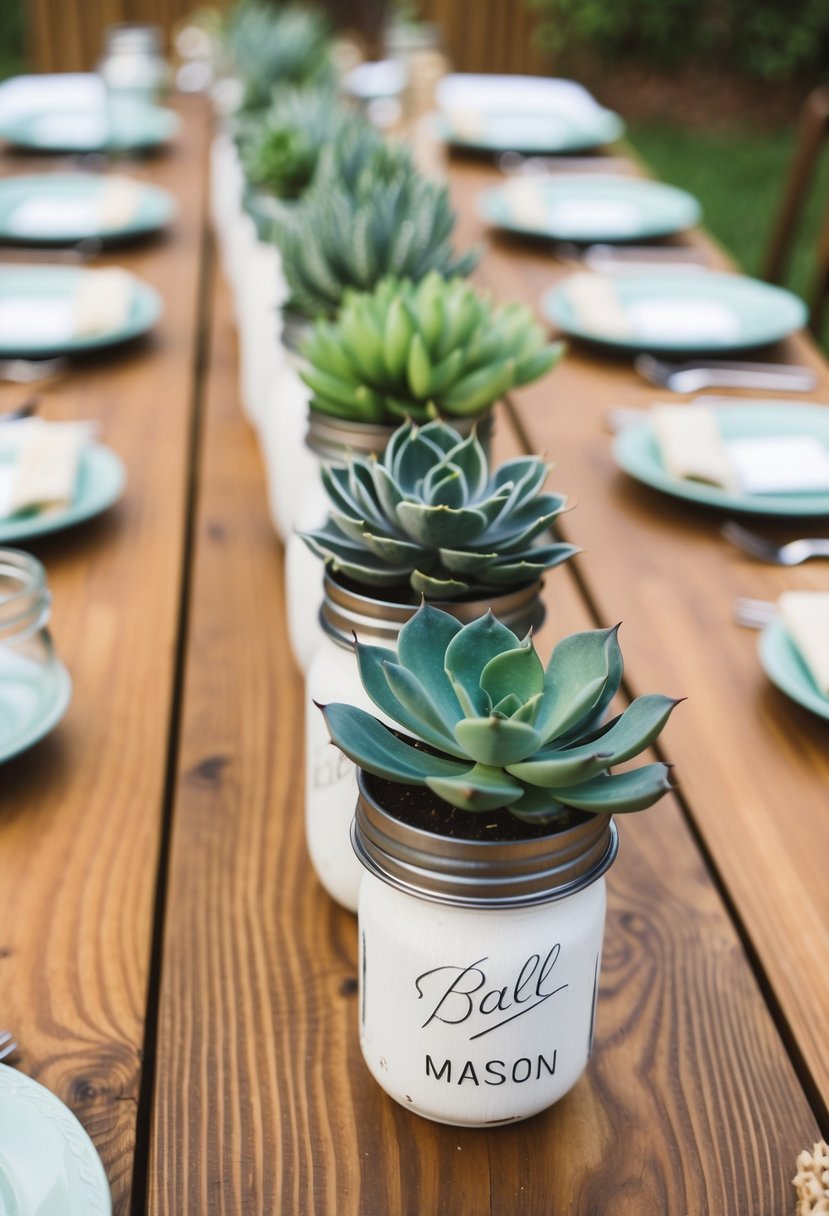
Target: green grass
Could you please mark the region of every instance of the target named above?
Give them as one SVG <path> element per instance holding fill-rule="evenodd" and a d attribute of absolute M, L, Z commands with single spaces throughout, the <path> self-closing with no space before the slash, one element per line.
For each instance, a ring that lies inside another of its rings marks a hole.
<path fill-rule="evenodd" d="M 788 170 L 793 146 L 792 131 L 762 133 L 751 131 L 706 133 L 650 122 L 629 128 L 630 141 L 658 178 L 688 190 L 697 197 L 703 208 L 703 223 L 748 274 L 758 275 Z M 820 161 L 791 260 L 786 284 L 808 300 L 813 288 L 814 251 L 829 192 L 829 146 Z"/>
<path fill-rule="evenodd" d="M 24 5 L 18 0 L 0 0 L 0 79 L 17 74 L 25 70 L 25 28 Z"/>

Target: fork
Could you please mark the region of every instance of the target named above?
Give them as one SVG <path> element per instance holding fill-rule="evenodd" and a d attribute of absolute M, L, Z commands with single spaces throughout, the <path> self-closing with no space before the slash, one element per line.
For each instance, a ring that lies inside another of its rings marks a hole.
<path fill-rule="evenodd" d="M 13 358 L 9 359 L 0 359 L 0 380 L 23 384 L 28 384 L 51 378 L 61 373 L 69 367 L 69 361 L 64 355 L 52 358 L 34 359 Z"/>
<path fill-rule="evenodd" d="M 742 627 L 759 630 L 763 629 L 773 621 L 777 613 L 776 605 L 772 602 L 744 597 L 738 597 L 733 601 L 732 610 L 734 622 Z"/>
<path fill-rule="evenodd" d="M 10 1031 L 0 1030 L 0 1061 L 4 1060 L 13 1055 L 17 1049 L 18 1045 Z"/>
<path fill-rule="evenodd" d="M 721 535 L 737 547 L 758 560 L 781 566 L 795 566 L 815 557 L 829 558 L 829 538 L 803 538 L 779 545 L 745 528 L 734 521 L 727 521 L 720 529 Z"/>
<path fill-rule="evenodd" d="M 707 360 L 703 362 L 671 362 L 645 354 L 637 357 L 634 363 L 636 370 L 648 381 L 676 392 L 691 392 L 710 387 L 732 387 L 766 389 L 784 389 L 790 391 L 806 392 L 816 388 L 817 378 L 810 368 L 795 365 L 764 363 L 745 363 L 716 360 Z"/>

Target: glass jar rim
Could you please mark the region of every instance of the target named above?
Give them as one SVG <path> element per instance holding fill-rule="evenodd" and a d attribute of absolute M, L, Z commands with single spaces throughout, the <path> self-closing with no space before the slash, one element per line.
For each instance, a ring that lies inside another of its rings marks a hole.
<path fill-rule="evenodd" d="M 25 636 L 43 627 L 49 619 L 51 598 L 45 569 L 40 561 L 29 554 L 15 549 L 0 548 L 0 639 L 7 641 L 12 638 Z"/>

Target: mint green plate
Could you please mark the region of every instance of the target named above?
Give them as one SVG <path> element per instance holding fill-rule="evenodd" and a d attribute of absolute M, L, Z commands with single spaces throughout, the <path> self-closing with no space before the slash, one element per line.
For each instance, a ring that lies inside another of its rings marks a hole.
<path fill-rule="evenodd" d="M 595 112 L 581 113 L 577 116 L 563 112 L 523 111 L 516 109 L 501 112 L 495 109 L 481 112 L 481 129 L 472 135 L 453 128 L 450 110 L 441 115 L 441 125 L 444 136 L 451 144 L 472 150 L 489 152 L 514 151 L 532 154 L 551 154 L 587 150 L 609 144 L 620 138 L 624 131 L 624 123 L 618 115 L 611 111 L 596 107 Z"/>
<path fill-rule="evenodd" d="M 801 705 L 822 717 L 829 719 L 829 699 L 820 692 L 798 650 L 780 621 L 775 618 L 760 634 L 758 649 L 761 666 L 770 680 L 783 692 Z"/>
<path fill-rule="evenodd" d="M 680 189 L 651 181 L 591 174 L 560 177 L 541 177 L 513 178 L 510 183 L 485 190 L 477 199 L 479 213 L 486 220 L 499 228 L 560 240 L 618 242 L 647 239 L 676 233 L 693 227 L 700 218 L 701 208 L 693 196 Z M 546 214 L 529 223 L 510 208 L 510 193 L 515 183 L 539 193 Z"/>
<path fill-rule="evenodd" d="M 60 354 L 71 354 L 122 343 L 143 334 L 153 327 L 162 312 L 161 297 L 152 287 L 135 278 L 130 311 L 124 323 L 104 332 L 84 337 L 71 337 L 58 341 L 33 336 L 25 340 L 5 340 L 0 328 L 0 357 L 43 357 Z M 5 266 L 0 269 L 0 306 L 5 299 L 25 297 L 43 301 L 45 307 L 54 302 L 71 298 L 77 286 L 78 277 L 88 272 L 81 268 L 61 266 Z"/>
<path fill-rule="evenodd" d="M 0 519 L 0 544 L 13 543 L 64 529 L 86 520 L 106 510 L 121 496 L 126 480 L 125 468 L 119 457 L 104 445 L 95 444 L 87 447 L 81 456 L 74 499 L 65 509 L 47 513 L 32 511 Z M 3 462 L 2 430 L 0 426 L 0 462 Z"/>
<path fill-rule="evenodd" d="M 540 302 L 544 315 L 566 334 L 621 351 L 642 351 L 696 353 L 713 353 L 742 350 L 774 342 L 804 327 L 808 314 L 805 304 L 791 292 L 745 276 L 707 271 L 677 271 L 664 269 L 645 273 L 628 272 L 607 277 L 613 282 L 621 310 L 631 321 L 631 335 L 610 336 L 577 316 L 567 292 L 567 278 L 547 292 Z"/>
<path fill-rule="evenodd" d="M 51 1092 L 27 1076 L 8 1066 L 0 1065 L 0 1213 L 4 1216 L 111 1216 L 112 1208 L 108 1182 L 100 1159 L 88 1135 L 72 1112 Z"/>
<path fill-rule="evenodd" d="M 724 510 L 779 516 L 829 515 L 829 492 L 821 493 L 748 495 L 729 492 L 717 487 L 672 476 L 664 467 L 651 422 L 647 420 L 623 431 L 615 438 L 613 452 L 618 465 L 637 480 L 673 496 Z M 724 438 L 761 437 L 780 435 L 812 436 L 829 447 L 829 407 L 770 403 L 766 405 L 740 405 L 712 408 Z"/>
<path fill-rule="evenodd" d="M 35 244 L 69 243 L 91 238 L 109 242 L 157 230 L 168 224 L 175 214 L 175 204 L 171 195 L 162 189 L 139 182 L 134 183 L 138 190 L 135 210 L 129 220 L 115 227 L 101 228 L 93 212 L 108 180 L 105 175 L 77 173 L 11 177 L 0 181 L 0 239 Z M 39 204 L 62 209 L 62 215 L 58 215 L 56 229 L 51 231 L 45 226 L 28 227 L 21 213 L 24 206 Z"/>
<path fill-rule="evenodd" d="M 103 108 L 62 111 L 50 110 L 7 119 L 0 123 L 0 136 L 17 146 L 37 151 L 81 154 L 114 151 L 134 151 L 155 148 L 170 141 L 180 129 L 180 117 L 173 111 L 157 106 L 136 103 L 120 111 L 111 123 Z"/>

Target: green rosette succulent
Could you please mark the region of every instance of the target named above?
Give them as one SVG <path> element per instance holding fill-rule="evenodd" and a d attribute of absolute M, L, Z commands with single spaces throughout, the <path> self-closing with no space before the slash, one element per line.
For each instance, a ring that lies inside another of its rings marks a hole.
<path fill-rule="evenodd" d="M 302 534 L 307 545 L 330 569 L 362 585 L 386 590 L 404 588 L 437 601 L 477 598 L 526 585 L 579 551 L 572 545 L 543 537 L 567 504 L 561 495 L 541 492 L 550 468 L 541 458 L 529 456 L 506 461 L 493 474 L 475 431 L 465 439 L 448 424 L 433 422 L 421 427 L 408 422 L 394 432 L 381 458 L 353 456 L 346 467 L 322 466 L 322 479 L 331 503 L 330 517 L 322 528 Z"/>
<path fill-rule="evenodd" d="M 321 167 L 318 179 L 276 235 L 282 256 L 283 270 L 290 289 L 289 309 L 306 318 L 335 317 L 348 290 L 370 291 L 383 279 L 390 276 L 420 282 L 432 269 L 444 278 L 471 273 L 479 257 L 476 250 L 457 256 L 450 241 L 456 218 L 446 187 L 425 179 L 415 170 L 407 156 L 399 156 L 391 177 L 380 177 L 371 167 L 360 172 L 353 187 Z M 389 165 L 388 157 L 374 154 L 374 161 Z"/>
<path fill-rule="evenodd" d="M 338 138 L 348 122 L 364 127 L 363 119 L 347 117 L 339 106 L 334 91 L 307 88 L 278 90 L 271 106 L 261 117 L 240 125 L 240 157 L 247 180 L 253 187 L 283 199 L 297 199 L 312 182 L 322 150 Z"/>
<path fill-rule="evenodd" d="M 327 18 L 320 11 L 290 4 L 277 6 L 257 0 L 244 0 L 232 10 L 226 30 L 226 42 L 230 58 L 244 86 L 242 109 L 247 112 L 261 110 L 269 105 L 274 87 L 281 85 L 335 84 L 335 71 L 330 55 L 330 27 Z"/>
<path fill-rule="evenodd" d="M 382 280 L 371 293 L 348 293 L 335 322 L 318 320 L 302 351 L 310 367 L 301 375 L 313 392 L 311 409 L 350 420 L 392 424 L 406 417 L 419 422 L 440 416 L 468 417 L 485 411 L 507 391 L 531 382 L 549 372 L 563 354 L 563 344 L 551 344 L 529 308 L 517 302 L 498 306 L 462 279 L 446 279 L 433 270 L 418 283 L 396 279 Z"/>
<path fill-rule="evenodd" d="M 655 803 L 670 787 L 668 765 L 654 762 L 616 774 L 610 769 L 638 755 L 656 739 L 678 701 L 655 693 L 637 698 L 619 715 L 605 722 L 606 709 L 619 687 L 624 666 L 615 628 L 573 634 L 559 642 L 545 671 L 529 636 L 522 641 L 490 613 L 466 625 L 430 605 L 424 605 L 401 629 L 396 650 L 356 643 L 361 681 L 374 704 L 413 738 L 400 737 L 366 711 L 343 703 L 322 706 L 332 741 L 362 769 L 390 781 L 427 787 L 455 808 L 485 812 L 504 807 L 521 820 L 550 823 L 569 810 L 607 814 L 637 812 Z"/>

